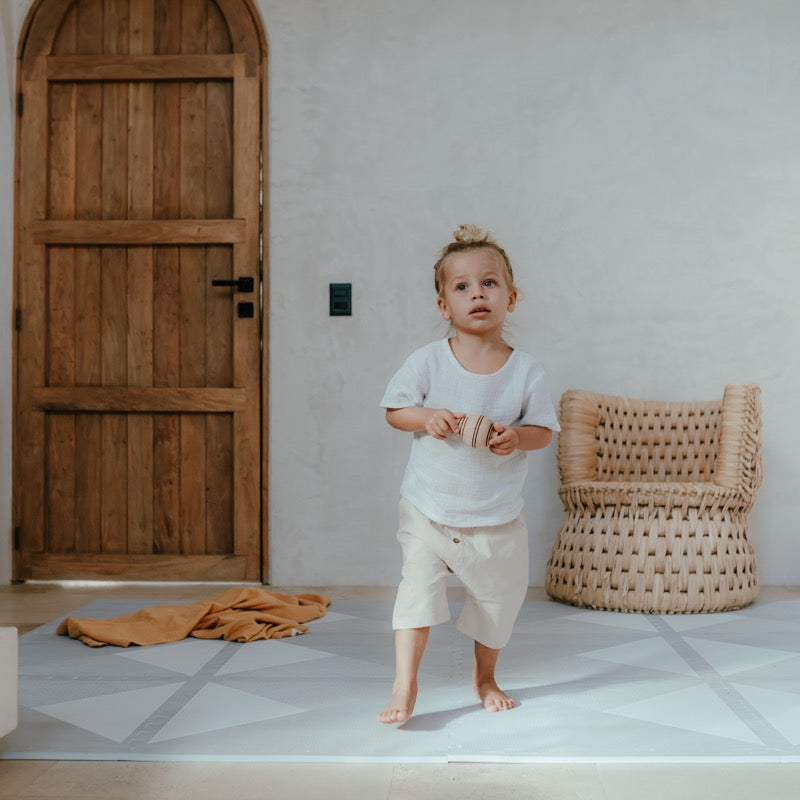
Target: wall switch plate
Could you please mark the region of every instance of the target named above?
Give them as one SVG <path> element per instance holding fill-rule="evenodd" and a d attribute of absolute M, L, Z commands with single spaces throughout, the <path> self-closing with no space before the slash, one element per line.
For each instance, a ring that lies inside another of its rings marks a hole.
<path fill-rule="evenodd" d="M 331 283 L 329 286 L 329 312 L 330 316 L 352 316 L 352 283 Z"/>

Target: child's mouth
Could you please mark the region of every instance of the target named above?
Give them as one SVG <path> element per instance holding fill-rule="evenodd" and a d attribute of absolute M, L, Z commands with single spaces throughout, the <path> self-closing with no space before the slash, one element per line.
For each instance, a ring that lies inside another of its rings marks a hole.
<path fill-rule="evenodd" d="M 477 307 L 470 312 L 470 315 L 485 315 L 491 312 L 489 309 L 484 307 Z"/>

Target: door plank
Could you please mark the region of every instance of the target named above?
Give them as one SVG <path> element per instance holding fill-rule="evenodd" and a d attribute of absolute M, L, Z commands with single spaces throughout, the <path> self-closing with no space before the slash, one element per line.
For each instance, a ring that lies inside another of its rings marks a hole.
<path fill-rule="evenodd" d="M 34 242 L 38 244 L 63 245 L 134 245 L 215 244 L 231 244 L 243 241 L 245 237 L 245 221 L 241 219 L 230 219 L 132 220 L 107 218 L 103 220 L 84 220 L 42 219 L 33 221 L 31 227 Z"/>
<path fill-rule="evenodd" d="M 101 421 L 102 448 L 101 461 L 101 549 L 108 553 L 125 553 L 127 548 L 128 495 L 127 420 L 125 414 L 104 414 Z M 105 247 L 101 254 L 101 380 L 105 386 L 125 386 L 127 379 L 127 250 L 121 247 Z M 124 219 L 127 212 L 128 168 L 128 86 L 123 83 L 108 83 L 103 85 L 102 172 L 101 196 L 103 219 Z M 129 33 L 128 4 L 122 0 L 106 0 L 103 18 L 103 49 L 108 54 L 127 53 Z"/>
<path fill-rule="evenodd" d="M 208 494 L 206 543 L 208 553 L 227 553 L 233 550 L 233 509 L 234 505 L 233 466 L 233 428 L 230 416 L 214 415 L 207 418 L 206 474 L 210 490 Z M 233 115 L 231 82 L 208 81 L 206 85 L 206 174 L 205 179 L 206 215 L 215 218 L 230 218 L 232 214 L 232 135 Z M 206 382 L 208 386 L 229 386 L 233 384 L 232 354 L 233 350 L 232 310 L 233 299 L 230 292 L 221 292 L 207 280 L 206 285 L 206 337 L 207 345 Z M 218 9 L 212 4 L 207 5 L 207 49 L 210 53 L 229 52 L 231 47 L 227 26 Z M 207 250 L 207 268 L 209 277 L 232 278 L 232 252 L 230 247 L 210 246 Z"/>
<path fill-rule="evenodd" d="M 133 247 L 128 252 L 127 312 L 128 316 L 127 347 L 127 386 L 132 387 L 153 387 L 153 249 L 146 247 Z M 150 414 L 129 414 L 128 419 L 128 523 L 127 548 L 130 553 L 153 553 L 154 490 L 153 420 Z M 154 88 L 150 82 L 133 82 L 129 84 L 128 191 L 128 219 L 151 219 L 153 210 L 154 122 L 152 114 Z M 133 55 L 152 52 L 154 47 L 154 0 L 140 0 L 131 4 L 129 52 Z"/>
<path fill-rule="evenodd" d="M 105 5 L 103 19 L 103 50 L 105 54 L 112 55 L 129 54 L 130 28 L 130 12 L 131 0 L 104 0 Z"/>
<path fill-rule="evenodd" d="M 233 56 L 229 52 L 215 55 L 149 55 L 111 56 L 91 55 L 50 57 L 47 61 L 47 76 L 50 81 L 137 81 L 222 80 L 231 79 L 233 72 Z"/>
<path fill-rule="evenodd" d="M 64 53 L 74 53 L 76 44 L 78 27 L 78 11 L 77 4 L 73 4 L 71 7 L 65 10 L 62 20 L 52 46 L 52 54 L 57 55 Z"/>
<path fill-rule="evenodd" d="M 48 549 L 55 552 L 70 552 L 75 550 L 75 476 L 76 442 L 75 419 L 71 414 L 46 417 L 47 481 L 46 531 Z M 73 248 L 53 248 L 48 251 L 47 296 L 48 384 L 56 386 L 75 385 L 75 298 L 74 294 L 75 252 Z M 76 92 L 74 85 L 51 86 L 50 95 L 50 117 L 48 214 L 63 217 L 73 217 L 75 212 L 75 156 L 76 142 L 75 113 Z M 62 38 L 74 40 L 76 15 L 72 13 L 62 29 Z"/>
<path fill-rule="evenodd" d="M 154 469 L 157 477 L 154 498 L 154 552 L 164 554 L 180 553 L 180 417 L 176 414 L 155 414 L 154 419 Z M 154 338 L 157 343 L 154 354 L 154 385 L 158 387 L 177 387 L 180 379 L 180 260 L 178 247 L 158 247 L 155 252 L 154 293 Z M 180 184 L 175 178 L 174 169 L 180 158 L 180 90 L 177 82 L 165 82 L 154 85 L 154 203 L 153 214 L 155 219 L 174 219 L 180 216 Z M 156 0 L 155 7 L 156 28 L 154 49 L 156 53 L 178 53 L 180 49 L 180 15 L 174 13 L 173 0 Z M 184 407 L 182 403 L 172 410 L 179 411 Z"/>
<path fill-rule="evenodd" d="M 197 414 L 242 412 L 249 402 L 248 393 L 245 388 L 182 387 L 170 388 L 122 387 L 34 387 L 30 393 L 32 407 L 41 410 L 60 412 L 122 412 L 127 409 L 133 413 L 162 413 L 183 411 Z"/>
<path fill-rule="evenodd" d="M 242 581 L 245 557 L 226 555 L 148 555 L 102 553 L 93 556 L 90 561 L 78 554 L 46 554 L 37 559 L 31 569 L 30 579 L 47 580 L 58 574 L 64 579 L 116 580 L 123 574 L 127 580 L 152 581 L 168 581 L 231 582 Z"/>
<path fill-rule="evenodd" d="M 75 419 L 73 415 L 46 415 L 45 420 L 46 452 L 46 501 L 45 517 L 46 549 L 55 552 L 74 552 L 76 438 Z M 74 281 L 75 273 L 75 252 L 73 248 L 57 248 L 47 250 L 46 303 L 48 360 L 47 365 L 47 380 L 50 385 L 73 385 L 75 380 L 75 343 L 74 339 L 75 311 Z M 48 216 L 73 218 L 75 214 L 76 174 L 75 170 L 76 132 L 75 120 L 76 94 L 74 85 L 51 85 L 48 154 Z M 66 13 L 53 48 L 54 52 L 74 52 L 77 36 L 77 10 L 74 6 Z"/>
<path fill-rule="evenodd" d="M 79 386 L 99 385 L 101 378 L 100 353 L 101 257 L 99 248 L 77 247 L 75 260 L 75 383 Z M 74 417 L 77 446 L 75 460 L 75 546 L 77 552 L 92 553 L 100 551 L 100 498 L 98 490 L 101 477 L 101 420 L 97 414 L 78 414 Z M 102 178 L 101 158 L 102 152 L 102 86 L 98 83 L 83 83 L 76 86 L 76 172 L 86 189 L 75 194 L 75 216 L 79 219 L 99 219 L 101 215 L 100 187 Z M 94 51 L 102 41 L 102 0 L 82 0 L 77 6 L 78 15 L 76 49 L 80 53 Z"/>
<path fill-rule="evenodd" d="M 196 554 L 205 550 L 207 494 L 209 488 L 206 473 L 206 418 L 193 415 L 181 415 L 181 470 L 180 474 L 181 522 L 180 531 L 181 553 Z M 206 144 L 205 137 L 206 103 L 205 83 L 184 81 L 180 86 L 180 158 L 179 175 L 181 202 L 180 214 L 181 218 L 203 218 L 206 214 L 205 181 Z M 206 358 L 205 337 L 198 334 L 205 329 L 206 307 L 206 272 L 205 249 L 184 246 L 180 251 L 181 345 L 180 373 L 182 385 L 202 386 L 206 384 Z M 184 2 L 181 13 L 181 52 L 196 53 L 205 51 L 206 4 Z"/>
<path fill-rule="evenodd" d="M 76 430 L 74 415 L 64 414 L 46 417 L 47 461 L 46 465 L 47 485 L 46 517 L 48 541 L 48 548 L 56 552 L 74 551 L 75 505 Z M 74 328 L 74 295 L 73 291 L 75 264 L 74 250 L 50 252 L 49 264 L 48 295 L 49 342 L 50 352 L 48 381 L 56 385 L 69 385 L 74 383 L 75 352 L 72 332 Z"/>
<path fill-rule="evenodd" d="M 260 125 L 259 76 L 247 76 L 247 65 L 244 57 L 237 54 L 235 59 L 234 106 L 234 160 L 233 164 L 234 200 L 233 216 L 247 219 L 247 233 L 244 243 L 234 245 L 234 274 L 251 275 L 259 281 L 259 256 L 260 220 L 259 195 L 260 176 L 251 166 L 258 162 Z M 261 476 L 259 466 L 261 454 L 260 403 L 253 403 L 234 419 L 234 437 L 237 443 L 234 464 L 234 481 L 236 488 L 234 552 L 248 554 L 246 577 L 255 580 L 261 573 L 259 550 Z M 260 325 L 260 314 L 254 319 L 234 319 L 234 383 L 240 386 L 261 386 L 260 359 L 257 351 L 259 338 L 253 335 L 252 325 Z"/>
<path fill-rule="evenodd" d="M 157 479 L 154 490 L 154 552 L 161 554 L 180 554 L 180 420 L 177 414 L 154 414 L 154 471 Z"/>
<path fill-rule="evenodd" d="M 48 108 L 48 94 L 43 61 L 39 58 L 25 70 L 19 87 L 27 99 L 24 117 L 26 127 L 24 135 L 18 136 L 19 166 L 19 183 L 26 191 L 20 191 L 18 203 L 20 216 L 18 286 L 17 306 L 22 313 L 24 335 L 18 335 L 17 404 L 18 411 L 15 491 L 18 513 L 15 523 L 22 528 L 24 548 L 15 552 L 17 569 L 24 575 L 29 571 L 33 554 L 43 552 L 45 548 L 45 416 L 32 406 L 29 399 L 31 387 L 45 384 L 45 368 L 46 248 L 33 242 L 29 234 L 29 221 L 46 216 L 47 180 L 46 160 L 42 154 L 47 152 Z"/>

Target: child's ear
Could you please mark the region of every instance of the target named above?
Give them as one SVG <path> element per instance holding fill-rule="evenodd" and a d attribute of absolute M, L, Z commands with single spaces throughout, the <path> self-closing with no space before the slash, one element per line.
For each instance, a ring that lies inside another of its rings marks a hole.
<path fill-rule="evenodd" d="M 438 296 L 437 301 L 437 305 L 445 321 L 450 321 L 450 313 L 444 298 Z"/>
<path fill-rule="evenodd" d="M 515 308 L 517 300 L 517 290 L 511 290 L 509 297 L 508 306 L 507 308 L 508 312 L 513 312 Z"/>

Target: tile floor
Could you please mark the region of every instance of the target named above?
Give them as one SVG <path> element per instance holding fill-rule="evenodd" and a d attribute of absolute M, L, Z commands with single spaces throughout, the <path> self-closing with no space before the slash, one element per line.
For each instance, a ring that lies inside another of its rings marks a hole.
<path fill-rule="evenodd" d="M 239 799 L 274 797 L 289 800 L 324 797 L 352 800 L 395 800 L 412 799 L 507 800 L 511 798 L 572 798 L 579 800 L 642 798 L 686 800 L 720 798 L 735 800 L 767 795 L 778 800 L 800 797 L 800 764 L 532 764 L 313 764 L 20 761 L 0 761 L 0 800 L 74 799 L 102 797 L 110 800 Z M 0 625 L 14 625 L 23 633 L 98 598 L 152 598 L 152 585 L 70 585 L 34 584 L 0 587 Z M 274 587 L 284 592 L 319 591 L 336 599 L 391 599 L 394 590 L 346 587 Z M 157 595 L 177 602 L 201 599 L 220 588 L 201 585 L 161 586 Z M 800 599 L 800 587 L 763 589 L 762 600 Z M 532 590 L 532 597 L 542 597 L 540 590 Z"/>

